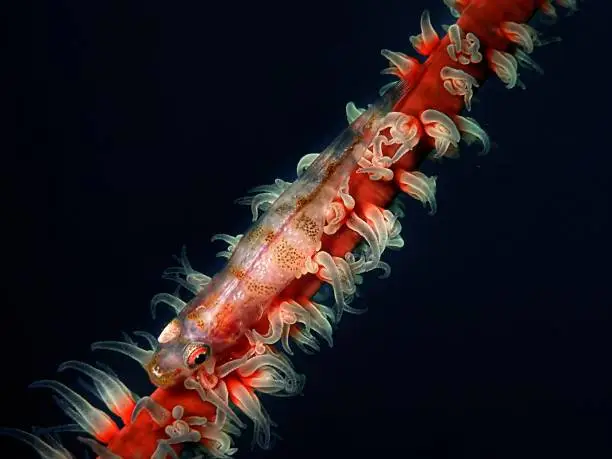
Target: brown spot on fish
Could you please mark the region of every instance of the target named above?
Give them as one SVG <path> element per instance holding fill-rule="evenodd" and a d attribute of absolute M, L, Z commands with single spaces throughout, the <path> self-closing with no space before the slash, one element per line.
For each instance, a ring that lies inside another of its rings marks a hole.
<path fill-rule="evenodd" d="M 311 197 L 307 195 L 308 196 L 302 196 L 297 198 L 296 201 L 296 210 L 299 210 L 311 201 Z"/>
<path fill-rule="evenodd" d="M 302 214 L 297 220 L 295 225 L 296 229 L 301 231 L 311 240 L 315 242 L 319 239 L 322 229 L 315 220 L 304 214 Z"/>
<path fill-rule="evenodd" d="M 287 271 L 296 273 L 301 271 L 306 261 L 306 255 L 298 249 L 289 244 L 284 238 L 276 243 L 273 248 L 273 252 L 274 260 L 278 267 Z"/>
<path fill-rule="evenodd" d="M 244 269 L 240 268 L 236 266 L 230 266 L 229 268 L 229 272 L 237 278 L 240 279 L 244 279 L 247 275 Z"/>
<path fill-rule="evenodd" d="M 294 210 L 294 206 L 290 203 L 284 203 L 282 204 L 281 204 L 276 208 L 275 213 L 282 216 L 289 214 Z"/>
<path fill-rule="evenodd" d="M 199 316 L 197 309 L 191 312 L 187 315 L 187 319 L 193 321 L 197 321 Z"/>
<path fill-rule="evenodd" d="M 270 228 L 265 226 L 255 225 L 243 238 L 248 244 L 257 244 L 263 242 L 269 243 L 273 240 L 275 235 L 274 231 Z"/>
<path fill-rule="evenodd" d="M 276 288 L 272 285 L 271 285 L 251 279 L 248 279 L 246 285 L 247 290 L 251 293 L 256 295 L 263 296 L 268 296 L 272 295 L 276 293 Z"/>
<path fill-rule="evenodd" d="M 266 243 L 269 243 L 273 241 L 275 237 L 275 235 L 274 231 L 270 230 L 265 233 L 264 239 Z"/>

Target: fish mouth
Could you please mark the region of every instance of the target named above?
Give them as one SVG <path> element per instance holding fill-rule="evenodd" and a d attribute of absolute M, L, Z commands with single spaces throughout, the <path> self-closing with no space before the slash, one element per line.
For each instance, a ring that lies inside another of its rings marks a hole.
<path fill-rule="evenodd" d="M 178 381 L 180 376 L 181 370 L 177 369 L 169 371 L 164 371 L 157 363 L 153 362 L 147 367 L 147 372 L 149 376 L 150 381 L 157 387 L 162 389 L 166 389 L 175 385 Z"/>

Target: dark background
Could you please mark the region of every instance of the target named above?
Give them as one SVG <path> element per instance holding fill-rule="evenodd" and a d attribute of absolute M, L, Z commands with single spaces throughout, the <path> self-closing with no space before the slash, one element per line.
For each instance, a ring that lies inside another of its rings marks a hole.
<path fill-rule="evenodd" d="M 5 211 L 5 264 L 1 381 L 2 425 L 24 427 L 67 423 L 46 391 L 26 389 L 30 381 L 53 377 L 62 360 L 110 361 L 130 387 L 143 396 L 150 389 L 144 372 L 126 358 L 88 351 L 92 341 L 120 338 L 120 331 L 144 329 L 157 334 L 163 323 L 149 318 L 149 300 L 154 293 L 174 289 L 159 277 L 185 243 L 194 267 L 212 275 L 222 264 L 213 256 L 222 246 L 207 243 L 213 233 L 242 233 L 250 222 L 250 211 L 232 203 L 250 188 L 280 177 L 291 181 L 298 158 L 325 146 L 345 124 L 344 104 L 351 99 L 364 106 L 386 80 L 377 74 L 385 65 L 380 48 L 410 52 L 409 36 L 418 33 L 420 11 L 429 7 L 435 26 L 452 21 L 440 0 L 314 1 L 305 3 L 113 1 L 103 2 L 53 1 L 10 19 L 18 74 L 16 85 L 17 148 L 5 151 L 3 169 L 10 207 Z M 265 400 L 283 438 L 272 451 L 250 451 L 245 433 L 237 458 L 609 458 L 612 454 L 610 343 L 610 197 L 609 34 L 607 2 L 590 2 L 577 14 L 543 30 L 546 34 L 563 36 L 563 42 L 540 49 L 533 56 L 547 71 L 545 76 L 522 72 L 528 90 L 505 90 L 499 81 L 489 81 L 472 112 L 498 146 L 485 158 L 466 147 L 460 160 L 426 165 L 426 172 L 438 174 L 438 215 L 429 218 L 417 202 L 408 202 L 404 227 L 405 249 L 385 256 L 394 269 L 390 280 L 368 277 L 364 291 L 368 315 L 343 319 L 334 348 L 311 357 L 299 355 L 293 361 L 309 377 L 303 398 Z M 2 437 L 2 457 L 30 457 L 29 449 Z M 75 375 L 60 374 L 58 380 L 72 382 Z"/>

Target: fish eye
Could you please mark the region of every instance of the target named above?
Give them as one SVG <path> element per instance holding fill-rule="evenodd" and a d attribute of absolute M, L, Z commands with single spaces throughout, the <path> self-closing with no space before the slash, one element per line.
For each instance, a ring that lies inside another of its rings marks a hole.
<path fill-rule="evenodd" d="M 184 351 L 184 363 L 188 368 L 193 369 L 204 363 L 210 355 L 210 348 L 208 345 L 201 343 L 191 343 L 187 345 Z"/>

